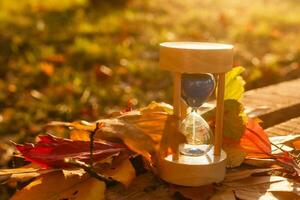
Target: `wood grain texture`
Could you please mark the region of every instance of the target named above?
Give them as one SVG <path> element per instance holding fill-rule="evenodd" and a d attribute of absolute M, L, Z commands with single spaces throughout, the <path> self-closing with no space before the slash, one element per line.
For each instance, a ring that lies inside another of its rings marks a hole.
<path fill-rule="evenodd" d="M 252 110 L 250 115 L 259 117 L 263 122 L 262 127 L 267 128 L 288 120 L 296 117 L 300 116 L 300 79 L 296 79 L 294 80 L 288 81 L 273 85 L 248 91 L 245 94 L 242 102 L 248 109 Z"/>
<path fill-rule="evenodd" d="M 277 136 L 289 134 L 300 134 L 300 117 L 296 117 L 298 118 L 294 118 L 282 123 L 276 125 L 267 129 L 266 128 L 266 132 L 270 135 L 268 136 Z"/>

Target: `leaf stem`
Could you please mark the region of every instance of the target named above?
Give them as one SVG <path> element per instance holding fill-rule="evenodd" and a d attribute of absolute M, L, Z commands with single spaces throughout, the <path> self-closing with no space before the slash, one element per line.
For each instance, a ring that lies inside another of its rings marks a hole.
<path fill-rule="evenodd" d="M 102 127 L 102 123 L 97 122 L 96 125 L 95 129 L 90 133 L 90 165 L 93 166 L 93 162 L 94 160 L 93 156 L 94 146 L 94 137 L 97 131 Z"/>
<path fill-rule="evenodd" d="M 268 144 L 258 133 L 253 130 L 249 128 L 246 128 L 247 130 L 254 134 L 258 137 L 259 137 L 259 138 L 265 145 L 269 145 Z M 284 153 L 288 153 L 291 157 L 295 158 L 296 156 L 292 154 L 291 153 L 286 151 L 277 145 L 273 143 L 270 141 L 270 144 L 274 146 L 278 149 L 282 151 Z M 260 148 L 265 153 L 268 155 L 273 155 L 266 152 L 262 149 Z"/>
<path fill-rule="evenodd" d="M 107 177 L 103 175 L 96 172 L 91 165 L 89 165 L 84 162 L 74 159 L 66 158 L 64 161 L 64 162 L 83 169 L 92 177 L 93 177 L 101 181 L 103 181 L 108 184 L 112 184 L 114 181 L 111 177 Z"/>

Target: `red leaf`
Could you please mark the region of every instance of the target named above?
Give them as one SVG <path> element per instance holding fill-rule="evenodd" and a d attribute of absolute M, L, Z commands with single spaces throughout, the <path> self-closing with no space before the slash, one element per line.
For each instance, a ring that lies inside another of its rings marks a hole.
<path fill-rule="evenodd" d="M 263 158 L 270 157 L 271 153 L 271 144 L 270 142 L 267 134 L 259 124 L 257 120 L 250 118 L 249 118 L 247 123 L 245 132 L 241 138 L 240 140 L 240 144 L 247 154 L 247 157 L 256 158 Z"/>
<path fill-rule="evenodd" d="M 277 161 L 287 164 L 290 163 L 293 163 L 294 159 L 292 158 L 288 152 L 283 152 L 283 153 L 276 155 L 273 156 L 277 159 Z"/>
<path fill-rule="evenodd" d="M 65 167 L 69 167 L 70 165 L 64 162 L 64 158 L 70 158 L 79 160 L 87 163 L 90 159 L 90 141 L 75 141 L 67 139 L 61 138 L 56 137 L 51 135 L 44 135 L 39 137 L 39 142 L 35 144 L 28 143 L 23 145 L 17 144 L 16 147 L 24 157 L 28 161 L 39 164 L 41 166 L 47 168 L 52 167 L 56 168 Z M 125 150 L 127 148 L 124 146 L 119 144 L 106 142 L 102 141 L 94 141 L 94 148 L 93 157 L 94 161 L 99 161 L 120 152 Z"/>

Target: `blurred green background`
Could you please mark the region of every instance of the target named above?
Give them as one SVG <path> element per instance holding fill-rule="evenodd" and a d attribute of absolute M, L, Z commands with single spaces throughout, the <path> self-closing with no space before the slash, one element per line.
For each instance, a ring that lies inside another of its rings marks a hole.
<path fill-rule="evenodd" d="M 123 109 L 129 104 L 135 107 L 143 106 L 153 100 L 171 102 L 171 76 L 158 68 L 158 44 L 164 41 L 203 41 L 233 43 L 235 47 L 235 66 L 242 65 L 247 69 L 243 76 L 247 81 L 247 89 L 255 88 L 300 76 L 300 2 L 296 0 L 255 0 L 249 1 L 225 0 L 80 0 L 0 0 L 0 137 L 13 137 L 17 141 L 25 136 L 37 134 L 44 123 L 54 120 L 72 121 L 81 119 L 92 121 L 100 118 L 113 111 Z"/>

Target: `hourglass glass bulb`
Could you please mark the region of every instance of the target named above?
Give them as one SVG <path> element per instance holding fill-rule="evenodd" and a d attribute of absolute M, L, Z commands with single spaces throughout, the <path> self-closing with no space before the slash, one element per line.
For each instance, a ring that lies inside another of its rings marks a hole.
<path fill-rule="evenodd" d="M 213 75 L 211 74 L 182 74 L 182 79 L 181 83 L 182 87 L 182 96 L 188 105 L 189 106 L 193 108 L 197 108 L 201 106 L 213 92 L 215 85 L 215 80 Z"/>
<path fill-rule="evenodd" d="M 205 120 L 197 113 L 197 108 L 201 106 L 213 92 L 215 85 L 215 81 L 213 75 L 209 74 L 183 74 L 181 83 L 182 87 L 182 97 L 191 108 L 192 106 L 192 112 L 184 119 L 182 123 L 181 128 L 182 133 L 186 136 L 187 140 L 187 144 L 182 144 L 180 148 L 180 152 L 185 155 L 192 156 L 200 156 L 205 154 L 211 149 L 212 145 L 212 132 L 209 126 Z"/>
<path fill-rule="evenodd" d="M 182 133 L 186 136 L 187 142 L 187 144 L 182 144 L 180 151 L 182 154 L 190 156 L 200 156 L 205 154 L 211 149 L 212 145 L 212 139 L 213 137 L 212 132 L 209 126 L 205 120 L 195 111 L 197 110 L 193 110 L 182 122 L 181 129 Z"/>

